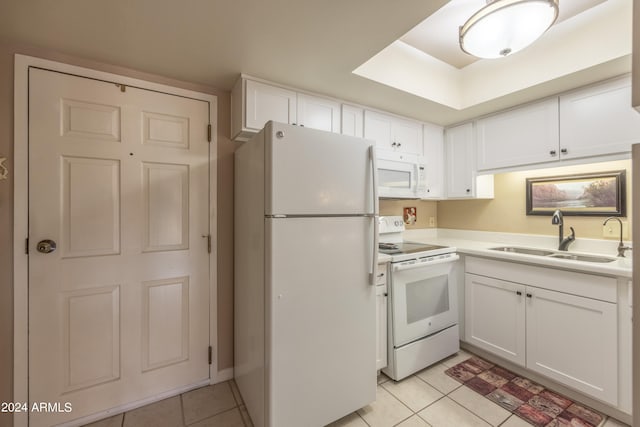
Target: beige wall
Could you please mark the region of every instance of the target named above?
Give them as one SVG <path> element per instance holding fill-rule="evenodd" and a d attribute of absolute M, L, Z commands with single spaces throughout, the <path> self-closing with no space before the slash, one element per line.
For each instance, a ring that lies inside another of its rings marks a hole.
<path fill-rule="evenodd" d="M 0 402 L 12 401 L 13 331 L 12 236 L 13 222 L 13 54 L 19 53 L 118 74 L 191 90 L 213 94 L 218 97 L 217 135 L 218 139 L 218 216 L 217 220 L 218 234 L 217 248 L 218 252 L 218 366 L 220 370 L 233 367 L 233 265 L 232 261 L 233 247 L 233 152 L 236 146 L 229 138 L 230 132 L 230 93 L 215 88 L 171 79 L 130 69 L 96 62 L 28 46 L 0 44 L 0 157 L 11 159 L 6 163 L 10 171 L 9 180 L 0 182 Z M 0 427 L 7 427 L 11 425 L 11 417 L 0 412 Z"/>
<path fill-rule="evenodd" d="M 640 0 L 633 0 L 633 19 L 632 47 L 633 51 L 632 58 L 632 103 L 635 108 L 640 108 Z"/>
<path fill-rule="evenodd" d="M 415 225 L 405 225 L 406 229 L 425 228 L 438 227 L 437 218 L 437 202 L 433 201 L 409 200 L 381 200 L 379 205 L 380 215 L 392 215 L 403 216 L 403 207 L 415 207 L 417 211 L 417 220 Z M 431 226 L 429 224 L 429 218 L 433 216 L 435 225 Z"/>
<path fill-rule="evenodd" d="M 626 160 L 577 166 L 498 174 L 494 176 L 495 184 L 495 198 L 491 200 L 446 201 L 438 202 L 437 213 L 439 227 L 444 228 L 536 234 L 549 235 L 557 235 L 558 231 L 557 226 L 552 225 L 549 216 L 526 216 L 525 182 L 527 178 L 627 169 L 627 218 L 621 219 L 628 222 L 630 231 L 631 206 L 631 160 Z M 577 238 L 603 238 L 602 231 L 603 217 L 587 217 L 567 216 L 564 221 L 565 227 L 565 234 L 569 233 L 568 226 L 574 227 Z M 628 236 L 632 237 L 629 231 Z"/>

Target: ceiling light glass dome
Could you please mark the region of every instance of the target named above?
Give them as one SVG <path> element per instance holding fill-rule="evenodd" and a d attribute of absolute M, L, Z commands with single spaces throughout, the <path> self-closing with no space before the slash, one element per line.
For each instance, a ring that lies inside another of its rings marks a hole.
<path fill-rule="evenodd" d="M 468 19 L 466 23 L 460 27 L 459 38 L 460 45 L 463 51 L 476 57 L 490 59 L 504 57 L 523 49 L 539 38 L 555 21 L 558 15 L 558 0 L 495 0 L 490 2 Z"/>

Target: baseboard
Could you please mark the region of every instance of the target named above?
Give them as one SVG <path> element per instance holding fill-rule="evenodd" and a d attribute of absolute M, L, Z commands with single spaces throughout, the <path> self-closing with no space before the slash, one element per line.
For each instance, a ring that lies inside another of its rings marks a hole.
<path fill-rule="evenodd" d="M 80 418 L 58 425 L 58 427 L 77 427 L 117 415 L 162 400 L 182 394 L 191 390 L 206 386 L 210 384 L 210 380 L 207 379 L 193 384 L 175 389 L 144 399 L 114 407 L 104 411 Z"/>
<path fill-rule="evenodd" d="M 232 368 L 228 368 L 217 372 L 216 378 L 211 382 L 213 383 L 218 383 L 230 380 L 234 378 L 234 371 L 233 366 Z"/>

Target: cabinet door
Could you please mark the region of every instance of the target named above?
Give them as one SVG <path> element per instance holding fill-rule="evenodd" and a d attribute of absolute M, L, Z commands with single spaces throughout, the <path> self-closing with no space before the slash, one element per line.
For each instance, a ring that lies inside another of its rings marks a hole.
<path fill-rule="evenodd" d="M 527 327 L 527 364 L 528 368 L 589 395 L 616 406 L 618 390 L 617 384 L 618 372 L 617 313 L 616 304 L 537 288 L 527 287 Z"/>
<path fill-rule="evenodd" d="M 425 177 L 426 181 L 425 190 L 425 198 L 429 199 L 432 198 L 439 199 L 444 197 L 444 137 L 443 128 L 439 126 L 425 123 L 423 126 L 425 169 Z"/>
<path fill-rule="evenodd" d="M 377 342 L 376 365 L 376 369 L 379 370 L 387 366 L 387 288 L 386 284 L 376 286 L 376 337 Z"/>
<path fill-rule="evenodd" d="M 375 141 L 377 149 L 404 153 L 421 155 L 423 154 L 422 139 L 422 127 L 421 123 L 402 119 L 371 111 L 365 110 L 364 117 L 364 137 Z"/>
<path fill-rule="evenodd" d="M 392 122 L 392 118 L 388 116 L 371 111 L 365 110 L 364 115 L 364 138 L 372 140 L 376 142 L 376 148 L 379 150 L 385 150 L 390 151 L 396 148 L 391 144 L 393 143 Z"/>
<path fill-rule="evenodd" d="M 558 111 L 558 98 L 554 98 L 518 108 L 478 120 L 476 126 L 478 170 L 484 170 L 517 166 L 551 161 L 559 159 L 559 134 Z"/>
<path fill-rule="evenodd" d="M 393 140 L 396 144 L 396 150 L 404 153 L 422 155 L 423 153 L 423 147 L 422 124 L 417 122 L 395 118 L 392 118 L 392 136 Z"/>
<path fill-rule="evenodd" d="M 358 137 L 363 137 L 364 131 L 364 110 L 360 108 L 343 104 L 342 106 L 341 129 L 342 127 L 341 134 Z"/>
<path fill-rule="evenodd" d="M 465 277 L 465 337 L 466 341 L 503 358 L 519 365 L 525 366 L 525 307 L 524 300 L 525 286 L 520 284 L 467 273 Z"/>
<path fill-rule="evenodd" d="M 447 187 L 447 197 L 454 198 L 469 198 L 474 196 L 475 164 L 475 154 L 473 136 L 473 123 L 467 123 L 452 128 L 446 129 L 445 134 L 446 187 Z"/>
<path fill-rule="evenodd" d="M 640 142 L 640 115 L 631 107 L 631 84 L 628 77 L 607 82 L 601 85 L 574 92 L 560 97 L 560 152 L 561 158 L 566 159 L 631 152 L 631 144 Z"/>
<path fill-rule="evenodd" d="M 298 94 L 297 99 L 297 120 L 299 125 L 315 129 L 331 132 L 340 133 L 340 104 L 334 101 L 322 98 L 315 97 L 303 94 Z"/>
<path fill-rule="evenodd" d="M 246 80 L 246 128 L 258 130 L 262 129 L 267 121 L 271 120 L 283 123 L 291 124 L 296 122 L 296 92 L 281 88 L 264 84 L 250 80 Z"/>

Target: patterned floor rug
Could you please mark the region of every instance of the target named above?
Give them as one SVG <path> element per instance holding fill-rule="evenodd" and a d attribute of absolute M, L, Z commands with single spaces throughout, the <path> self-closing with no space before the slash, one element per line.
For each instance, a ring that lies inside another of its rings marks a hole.
<path fill-rule="evenodd" d="M 478 357 L 472 357 L 447 370 L 446 374 L 518 416 L 529 423 L 537 427 L 596 427 L 602 424 L 605 417 L 594 410 L 579 404 L 566 397 L 548 390 L 544 387 Z"/>

